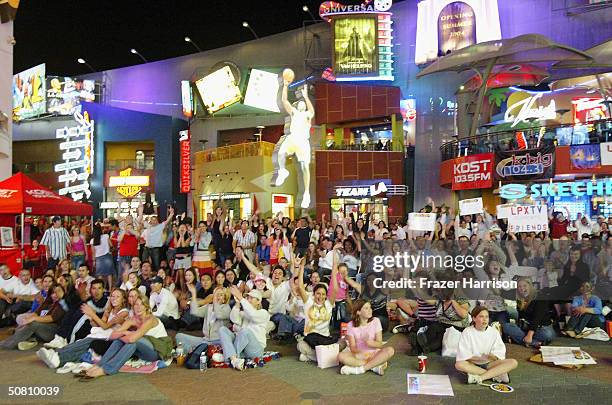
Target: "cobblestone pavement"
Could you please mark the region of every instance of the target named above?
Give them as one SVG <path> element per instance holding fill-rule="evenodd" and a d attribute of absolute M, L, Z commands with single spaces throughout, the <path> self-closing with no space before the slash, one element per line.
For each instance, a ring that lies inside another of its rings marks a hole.
<path fill-rule="evenodd" d="M 501 394 L 481 386 L 467 385 L 464 377 L 454 370 L 453 359 L 430 355 L 428 363 L 428 373 L 450 375 L 455 397 L 416 396 L 407 394 L 406 374 L 416 370 L 416 358 L 404 355 L 409 345 L 403 335 L 390 335 L 389 343 L 397 350 L 385 375 L 381 377 L 370 372 L 359 376 L 341 376 L 337 368 L 320 370 L 312 363 L 303 364 L 298 361 L 294 345 L 270 346 L 269 350 L 278 350 L 284 355 L 261 368 L 240 372 L 230 369 L 210 369 L 205 373 L 172 366 L 149 375 L 120 374 L 83 383 L 71 376 L 57 375 L 42 364 L 35 356 L 35 349 L 27 352 L 11 351 L 0 351 L 0 385 L 61 385 L 64 393 L 58 398 L 9 398 L 4 388 L 0 403 L 56 404 L 180 404 L 209 403 L 224 404 L 359 404 L 471 404 L 475 403 L 568 404 L 584 403 L 595 404 L 609 403 L 612 384 L 612 343 L 558 338 L 554 344 L 560 346 L 579 346 L 596 358 L 599 364 L 578 370 L 568 370 L 526 361 L 533 352 L 526 348 L 514 345 L 508 345 L 508 356 L 519 360 L 519 368 L 511 374 L 511 384 L 516 390 L 510 394 Z M 0 338 L 4 338 L 6 331 L 0 331 Z"/>

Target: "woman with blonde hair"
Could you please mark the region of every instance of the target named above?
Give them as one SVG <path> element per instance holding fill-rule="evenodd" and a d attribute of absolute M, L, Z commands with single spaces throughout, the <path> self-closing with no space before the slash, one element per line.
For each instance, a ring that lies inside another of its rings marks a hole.
<path fill-rule="evenodd" d="M 518 319 L 516 323 L 507 322 L 503 324 L 503 331 L 514 343 L 539 348 L 541 345 L 550 343 L 556 335 L 551 324 L 551 315 L 549 302 L 537 299 L 537 292 L 530 278 L 523 277 L 518 280 L 517 286 L 516 296 L 518 315 Z"/>

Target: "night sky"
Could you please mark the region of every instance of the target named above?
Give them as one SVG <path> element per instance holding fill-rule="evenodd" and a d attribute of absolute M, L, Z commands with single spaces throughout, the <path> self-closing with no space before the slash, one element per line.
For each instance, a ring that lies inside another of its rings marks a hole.
<path fill-rule="evenodd" d="M 183 40 L 188 35 L 204 50 L 217 48 L 253 39 L 251 32 L 242 26 L 242 21 L 247 20 L 260 37 L 302 27 L 303 20 L 311 20 L 310 16 L 302 10 L 303 5 L 308 5 L 313 15 L 318 18 L 318 10 L 321 0 L 168 0 L 21 0 L 14 26 L 14 35 L 17 42 L 14 48 L 14 73 L 41 63 L 46 63 L 48 75 L 75 75 L 89 72 L 87 67 L 76 62 L 77 58 L 82 57 L 97 71 L 143 63 L 139 57 L 130 53 L 130 48 L 136 48 L 149 62 L 197 52 L 193 46 Z M 360 0 L 339 0 L 344 4 L 361 4 Z"/>

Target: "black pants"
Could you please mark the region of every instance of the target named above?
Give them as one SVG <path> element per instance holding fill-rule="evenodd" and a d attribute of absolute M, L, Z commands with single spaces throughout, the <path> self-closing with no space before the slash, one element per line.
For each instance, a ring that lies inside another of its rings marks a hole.
<path fill-rule="evenodd" d="M 333 337 L 329 336 L 324 336 L 320 334 L 316 333 L 310 333 L 304 337 L 304 341 L 313 349 L 319 345 L 328 345 L 336 343 L 337 339 Z"/>

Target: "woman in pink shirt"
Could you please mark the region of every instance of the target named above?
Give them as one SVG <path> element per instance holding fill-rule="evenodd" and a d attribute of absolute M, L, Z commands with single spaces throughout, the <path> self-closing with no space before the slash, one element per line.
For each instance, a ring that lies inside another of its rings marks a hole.
<path fill-rule="evenodd" d="M 384 372 L 387 367 L 387 362 L 394 354 L 394 349 L 391 347 L 383 347 L 385 343 L 382 340 L 382 327 L 379 319 L 373 316 L 370 302 L 359 299 L 353 302 L 352 309 L 352 320 L 348 326 L 347 337 L 350 350 L 341 352 L 338 356 L 339 362 L 343 364 L 341 370 L 341 374 L 345 375 L 354 374 L 364 374 L 367 370 L 371 370 L 379 375 L 384 375 Z"/>

